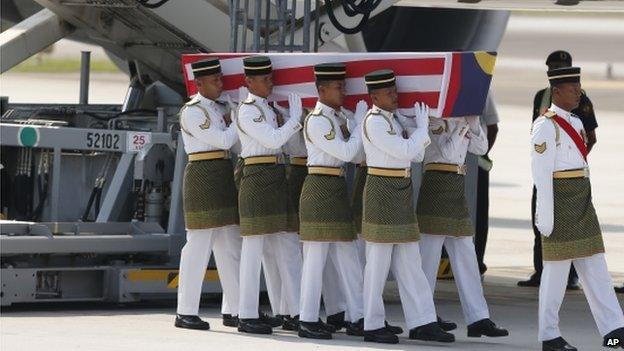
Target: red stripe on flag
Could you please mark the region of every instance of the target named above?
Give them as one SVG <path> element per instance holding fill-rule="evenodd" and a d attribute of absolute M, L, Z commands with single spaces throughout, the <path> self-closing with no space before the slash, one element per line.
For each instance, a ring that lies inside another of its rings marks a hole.
<path fill-rule="evenodd" d="M 458 96 L 461 83 L 461 53 L 453 53 L 452 58 L 452 66 L 450 74 L 449 86 L 448 87 L 446 100 L 442 116 L 451 116 L 455 102 Z"/>
<path fill-rule="evenodd" d="M 346 62 L 347 78 L 359 78 L 373 71 L 381 69 L 392 69 L 397 76 L 439 75 L 443 74 L 444 66 L 444 58 L 434 58 L 430 59 L 406 59 L 384 60 L 372 60 L 352 61 Z M 273 81 L 274 85 L 284 85 L 297 84 L 315 81 L 313 66 L 303 66 L 299 67 L 278 69 L 273 70 Z M 244 73 L 238 74 L 227 75 L 223 77 L 224 89 L 229 90 L 236 89 L 244 84 Z"/>
<path fill-rule="evenodd" d="M 399 93 L 399 108 L 413 108 L 415 102 L 424 102 L 431 108 L 436 108 L 439 98 L 440 92 L 410 92 L 408 93 Z M 355 95 L 346 95 L 344 102 L 344 107 L 353 111 L 358 101 L 363 100 L 367 102 L 370 108 L 372 106 L 372 102 L 368 94 L 359 94 Z M 317 97 L 302 98 L 302 105 L 307 108 L 314 108 L 318 99 Z M 282 106 L 287 106 L 288 104 L 287 100 L 277 101 Z"/>
<path fill-rule="evenodd" d="M 373 71 L 383 69 L 392 69 L 397 76 L 437 75 L 443 74 L 444 68 L 444 58 L 424 58 L 422 59 L 404 59 L 382 60 L 370 60 L 352 61 L 346 62 L 347 74 L 347 78 L 361 77 Z"/>

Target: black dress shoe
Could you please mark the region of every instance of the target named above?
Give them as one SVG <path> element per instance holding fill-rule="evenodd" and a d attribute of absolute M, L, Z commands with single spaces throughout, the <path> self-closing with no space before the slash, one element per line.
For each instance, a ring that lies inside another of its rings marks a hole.
<path fill-rule="evenodd" d="M 455 338 L 453 334 L 443 331 L 436 321 L 431 323 L 427 324 L 414 328 L 409 331 L 409 338 L 414 339 L 428 341 L 434 341 L 448 343 L 454 342 Z"/>
<path fill-rule="evenodd" d="M 569 279 L 566 288 L 566 290 L 579 290 L 580 288 L 579 281 L 578 283 L 578 278 L 574 277 L 574 278 Z"/>
<path fill-rule="evenodd" d="M 403 333 L 403 329 L 401 327 L 395 326 L 390 325 L 386 320 L 385 322 L 385 327 L 388 331 L 392 333 L 392 334 L 399 335 Z"/>
<path fill-rule="evenodd" d="M 468 325 L 467 330 L 467 337 L 479 337 L 483 336 L 494 337 L 499 337 L 508 336 L 509 332 L 505 329 L 497 327 L 495 323 L 488 318 L 486 318 Z"/>
<path fill-rule="evenodd" d="M 533 273 L 529 278 L 528 280 L 520 281 L 517 284 L 518 286 L 523 287 L 539 287 L 540 285 L 540 277 L 537 273 Z"/>
<path fill-rule="evenodd" d="M 238 325 L 238 316 L 233 316 L 230 314 L 224 314 L 222 315 L 223 321 L 223 325 L 229 327 L 237 327 Z"/>
<path fill-rule="evenodd" d="M 183 328 L 199 330 L 209 330 L 210 328 L 209 323 L 201 320 L 198 316 L 190 315 L 177 315 L 175 321 L 174 325 L 179 328 Z"/>
<path fill-rule="evenodd" d="M 613 348 L 620 348 L 618 347 L 624 348 L 624 326 L 623 328 L 619 328 L 610 332 L 604 336 L 603 342 L 603 346 Z M 615 340 L 616 339 L 618 340 L 618 344 L 613 344 Z"/>
<path fill-rule="evenodd" d="M 344 311 L 339 313 L 327 316 L 327 320 L 326 324 L 328 324 L 334 326 L 336 331 L 338 331 L 342 329 L 342 328 L 346 326 L 345 319 L 345 313 Z"/>
<path fill-rule="evenodd" d="M 319 325 L 326 331 L 330 333 L 334 333 L 336 332 L 336 328 L 334 325 L 328 324 L 324 322 L 319 318 L 318 321 Z"/>
<path fill-rule="evenodd" d="M 255 319 L 239 319 L 238 331 L 241 332 L 253 334 L 272 334 L 272 327 L 264 322 L 259 318 Z"/>
<path fill-rule="evenodd" d="M 350 322 L 346 323 L 346 334 L 352 336 L 364 336 L 364 319 L 362 318 L 355 322 Z"/>
<path fill-rule="evenodd" d="M 317 322 L 300 322 L 298 330 L 298 336 L 303 338 L 320 339 L 332 339 L 332 334 L 325 329 L 324 323 L 319 321 Z"/>
<path fill-rule="evenodd" d="M 387 328 L 383 327 L 375 330 L 364 330 L 364 341 L 381 343 L 392 344 L 398 344 L 399 340 L 398 336 L 392 333 L 391 333 Z"/>
<path fill-rule="evenodd" d="M 577 348 L 574 347 L 567 343 L 561 336 L 557 338 L 545 341 L 542 342 L 542 351 L 577 351 Z"/>
<path fill-rule="evenodd" d="M 437 316 L 437 322 L 441 329 L 445 331 L 451 331 L 456 329 L 457 328 L 457 324 L 453 322 L 445 320 L 444 320 L 439 316 Z"/>
<path fill-rule="evenodd" d="M 297 331 L 299 327 L 299 317 L 298 315 L 294 317 L 288 316 L 284 316 L 283 318 L 282 328 L 283 330 L 292 331 Z"/>
<path fill-rule="evenodd" d="M 624 293 L 624 285 L 623 285 L 619 287 L 614 287 L 614 289 L 616 293 L 620 293 L 620 294 Z"/>
<path fill-rule="evenodd" d="M 283 324 L 283 320 L 282 317 L 273 317 L 263 312 L 259 312 L 259 319 L 264 323 L 268 325 L 273 328 L 281 326 Z"/>

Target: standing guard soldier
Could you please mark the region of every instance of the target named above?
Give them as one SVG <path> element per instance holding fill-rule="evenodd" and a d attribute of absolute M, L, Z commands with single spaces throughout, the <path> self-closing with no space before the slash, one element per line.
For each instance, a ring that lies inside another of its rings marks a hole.
<path fill-rule="evenodd" d="M 347 327 L 347 334 L 353 334 L 352 328 L 357 328 L 356 333 L 360 334 L 363 327 L 362 286 L 362 268 L 358 258 L 354 225 L 347 193 L 344 164 L 352 160 L 361 148 L 361 133 L 348 131 L 347 118 L 342 108 L 345 94 L 346 66 L 341 63 L 318 64 L 314 68 L 319 99 L 314 110 L 307 116 L 304 127 L 305 144 L 308 151 L 308 174 L 303 185 L 300 202 L 300 233 L 303 244 L 304 257 L 301 290 L 299 337 L 330 340 L 336 328 L 319 321 L 319 309 L 325 265 L 334 265 L 338 274 L 340 288 L 343 292 L 348 306 L 350 324 Z M 355 118 L 359 127 L 367 109 L 366 102 L 360 101 L 356 110 Z"/>
<path fill-rule="evenodd" d="M 423 289 L 428 283 L 422 270 L 418 239 L 420 235 L 414 210 L 411 174 L 411 162 L 421 162 L 426 148 L 430 143 L 427 131 L 428 125 L 428 108 L 425 104 L 415 103 L 415 111 L 417 128 L 413 131 L 404 129 L 394 114 L 398 104 L 395 73 L 390 70 L 381 70 L 366 74 L 365 79 L 373 104 L 363 123 L 363 143 L 366 155 L 367 171 L 363 200 L 362 234 L 366 242 L 366 261 L 364 277 L 364 340 L 382 343 L 398 343 L 398 337 L 385 327 L 384 322 L 385 312 L 382 294 L 390 268 L 397 281 L 410 339 L 446 342 L 454 342 L 454 336 L 442 330 L 437 323 L 433 297 L 430 289 Z"/>
<path fill-rule="evenodd" d="M 249 90 L 248 98 L 241 104 L 237 121 L 242 147 L 241 156 L 244 160 L 239 196 L 239 210 L 241 226 L 242 244 L 240 272 L 239 327 L 240 332 L 263 334 L 272 334 L 271 326 L 260 319 L 258 311 L 261 261 L 269 255 L 274 256 L 279 272 L 268 271 L 265 266 L 265 279 L 270 280 L 270 273 L 278 275 L 284 285 L 286 304 L 289 309 L 289 315 L 295 316 L 298 312 L 298 303 L 300 295 L 301 265 L 301 252 L 296 238 L 298 229 L 293 227 L 295 213 L 289 199 L 283 153 L 281 149 L 291 137 L 301 129 L 302 110 L 300 97 L 295 94 L 290 94 L 289 99 L 290 119 L 279 128 L 276 113 L 266 100 L 273 90 L 271 60 L 264 56 L 253 56 L 243 59 L 246 84 Z M 269 283 L 267 287 L 282 285 Z"/>
<path fill-rule="evenodd" d="M 596 119 L 592 102 L 587 96 L 585 91 L 581 90 L 581 98 L 578 106 L 572 112 L 581 119 L 586 136 L 586 145 L 589 153 L 596 142 L 596 135 L 595 130 L 598 126 Z M 531 208 L 534 237 L 533 260 L 535 272 L 526 280 L 518 282 L 518 286 L 525 286 L 534 287 L 539 286 L 543 266 L 542 261 L 541 235 L 535 224 L 535 211 L 536 191 L 534 186 L 533 188 Z M 534 98 L 532 119 L 533 123 L 540 116 L 544 114 L 551 104 L 551 93 L 550 86 L 537 92 Z M 558 50 L 551 53 L 546 60 L 546 64 L 549 70 L 572 66 L 572 56 L 567 52 L 562 50 Z M 567 289 L 572 290 L 577 290 L 580 288 L 578 284 L 578 278 L 573 265 L 569 276 Z"/>
<path fill-rule="evenodd" d="M 182 109 L 180 117 L 181 132 L 185 150 L 190 160 L 185 169 L 183 184 L 183 202 L 187 237 L 187 241 L 181 253 L 178 295 L 177 316 L 175 322 L 176 327 L 195 329 L 209 329 L 209 324 L 198 317 L 199 306 L 202 286 L 211 251 L 213 251 L 223 291 L 223 323 L 227 326 L 236 326 L 238 322 L 239 266 L 241 243 L 238 222 L 237 192 L 234 184 L 232 163 L 229 158 L 229 149 L 239 140 L 235 126 L 221 104 L 216 103 L 223 90 L 221 67 L 218 59 L 209 59 L 191 64 L 198 92 Z"/>
<path fill-rule="evenodd" d="M 420 250 L 422 259 L 422 266 L 433 294 L 434 292 L 442 248 L 446 248 L 458 289 L 461 303 L 468 329 L 468 337 L 479 337 L 483 335 L 493 337 L 508 336 L 507 330 L 499 328 L 489 319 L 488 307 L 483 294 L 478 264 L 473 240 L 474 228 L 471 222 L 465 195 L 465 160 L 467 151 L 480 156 L 488 151 L 487 137 L 480 124 L 478 115 L 465 118 L 430 118 L 429 134 L 432 144 L 427 148 L 424 158 L 424 173 L 420 189 L 417 207 L 417 217 L 421 232 Z M 438 317 L 438 322 L 445 331 L 456 329 L 456 323 L 445 321 Z"/>
<path fill-rule="evenodd" d="M 581 99 L 580 68 L 566 67 L 547 71 L 551 87 L 552 103 L 548 111 L 533 122 L 532 137 L 531 163 L 533 180 L 537 190 L 536 225 L 541 234 L 543 258 L 544 262 L 539 293 L 539 338 L 545 351 L 563 351 L 578 350 L 566 342 L 561 336 L 558 313 L 564 296 L 571 263 L 575 266 L 599 331 L 605 342 L 610 338 L 624 339 L 624 316 L 615 294 L 605 260 L 602 235 L 591 197 L 591 188 L 582 120 L 570 112 L 577 107 Z"/>

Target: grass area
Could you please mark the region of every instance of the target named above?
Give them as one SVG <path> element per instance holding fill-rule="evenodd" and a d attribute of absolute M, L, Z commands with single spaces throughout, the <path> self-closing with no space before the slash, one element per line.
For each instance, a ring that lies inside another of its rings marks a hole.
<path fill-rule="evenodd" d="M 30 58 L 9 70 L 9 72 L 24 73 L 78 73 L 80 70 L 80 59 L 60 58 L 55 58 L 45 57 L 39 58 L 35 56 Z M 102 59 L 98 60 L 91 60 L 90 64 L 91 72 L 94 73 L 116 73 L 121 71 L 109 60 Z"/>

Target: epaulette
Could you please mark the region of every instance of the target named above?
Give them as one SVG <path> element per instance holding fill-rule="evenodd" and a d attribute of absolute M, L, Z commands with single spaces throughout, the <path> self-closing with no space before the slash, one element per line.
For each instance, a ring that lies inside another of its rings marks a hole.
<path fill-rule="evenodd" d="M 255 103 L 255 99 L 251 97 L 248 98 L 243 101 L 243 104 L 251 104 Z"/>
<path fill-rule="evenodd" d="M 554 117 L 555 115 L 556 117 L 556 113 L 553 111 L 550 110 L 546 111 L 543 115 L 544 117 L 549 118 L 549 119 Z"/>
<path fill-rule="evenodd" d="M 372 108 L 369 112 L 368 114 L 373 115 L 382 115 L 381 110 L 377 108 Z"/>
<path fill-rule="evenodd" d="M 196 96 L 193 97 L 193 98 L 186 103 L 185 102 L 185 106 L 191 106 L 196 104 L 200 102 L 200 99 Z"/>
<path fill-rule="evenodd" d="M 322 115 L 322 110 L 321 108 L 317 108 L 313 110 L 310 114 L 314 116 L 317 116 Z"/>

